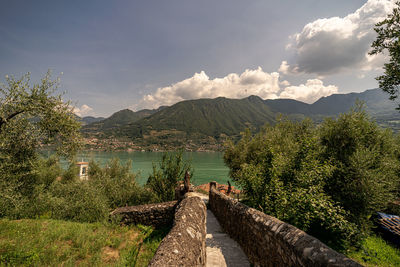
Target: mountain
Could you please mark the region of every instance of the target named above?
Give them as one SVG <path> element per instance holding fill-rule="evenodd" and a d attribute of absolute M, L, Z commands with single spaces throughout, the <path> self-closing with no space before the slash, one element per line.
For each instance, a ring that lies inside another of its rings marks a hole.
<path fill-rule="evenodd" d="M 283 99 L 265 100 L 265 103 L 275 112 L 286 114 L 303 114 L 308 116 L 319 115 L 329 116 L 336 115 L 349 111 L 353 107 L 354 107 L 357 100 L 364 102 L 366 110 L 369 113 L 373 116 L 378 116 L 398 114 L 398 112 L 394 109 L 398 106 L 395 102 L 388 100 L 388 95 L 379 89 L 372 89 L 359 93 L 335 94 L 321 98 L 313 104 L 308 104 L 298 101 L 290 99 Z"/>
<path fill-rule="evenodd" d="M 87 125 L 92 123 L 100 121 L 105 119 L 104 117 L 100 117 L 86 116 L 87 117 L 79 118 L 83 125 Z"/>
<path fill-rule="evenodd" d="M 292 119 L 298 120 L 309 116 L 318 123 L 328 116 L 336 116 L 341 113 L 345 113 L 355 106 L 357 100 L 364 102 L 366 110 L 381 126 L 390 127 L 395 130 L 400 130 L 400 116 L 396 108 L 397 104 L 389 100 L 387 95 L 379 89 L 373 89 L 360 93 L 336 94 L 321 98 L 313 104 L 309 104 L 290 99 L 263 100 L 257 96 L 252 96 L 242 99 L 231 99 L 220 97 L 213 99 L 203 99 L 182 101 L 169 107 L 163 107 L 156 110 L 143 110 L 136 112 L 129 110 L 124 110 L 114 113 L 110 118 L 82 127 L 87 137 L 94 136 L 104 139 L 115 139 L 124 140 L 134 145 L 134 149 L 155 149 L 159 148 L 170 149 L 183 146 L 195 149 L 207 147 L 216 148 L 220 149 L 222 143 L 227 137 L 236 138 L 240 136 L 240 132 L 248 128 L 253 131 L 257 131 L 260 127 L 268 123 L 274 123 L 278 114 L 288 115 Z"/>
<path fill-rule="evenodd" d="M 83 127 L 83 132 L 92 132 L 105 131 L 110 129 L 119 127 L 127 124 L 132 123 L 140 119 L 151 115 L 162 109 L 163 107 L 157 109 L 149 110 L 151 109 L 146 109 L 135 112 L 129 109 L 121 110 L 113 114 L 109 117 L 105 119 L 95 121 Z"/>
<path fill-rule="evenodd" d="M 265 103 L 262 99 L 256 96 L 252 96 L 242 99 L 229 99 L 222 97 L 214 99 L 203 99 L 183 101 L 169 107 L 167 107 L 152 115 L 125 126 L 118 129 L 118 135 L 123 135 L 132 138 L 140 138 L 146 135 L 158 136 L 164 134 L 185 133 L 187 137 L 196 136 L 209 136 L 217 138 L 221 135 L 225 135 L 229 136 L 238 134 L 246 128 L 251 128 L 256 129 L 267 123 L 271 123 L 275 121 L 275 115 Z"/>

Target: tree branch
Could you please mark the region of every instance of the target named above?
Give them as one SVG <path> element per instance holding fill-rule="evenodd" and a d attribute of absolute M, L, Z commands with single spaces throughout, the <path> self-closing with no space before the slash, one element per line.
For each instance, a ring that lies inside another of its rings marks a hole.
<path fill-rule="evenodd" d="M 0 134 L 2 131 L 2 126 L 6 124 L 9 120 L 22 113 L 26 111 L 23 109 L 24 110 L 20 110 L 13 113 L 9 115 L 6 119 L 2 118 L 0 118 Z"/>

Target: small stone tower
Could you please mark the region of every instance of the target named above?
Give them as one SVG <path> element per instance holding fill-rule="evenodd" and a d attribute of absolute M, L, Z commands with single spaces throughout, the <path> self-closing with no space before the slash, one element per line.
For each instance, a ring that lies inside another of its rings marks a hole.
<path fill-rule="evenodd" d="M 88 173 L 89 163 L 87 162 L 77 162 L 77 164 L 79 167 L 79 176 L 80 180 L 88 180 Z"/>

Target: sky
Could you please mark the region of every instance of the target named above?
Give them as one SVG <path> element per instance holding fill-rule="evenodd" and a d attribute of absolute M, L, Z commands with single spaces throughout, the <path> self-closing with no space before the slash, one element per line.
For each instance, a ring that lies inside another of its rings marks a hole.
<path fill-rule="evenodd" d="M 224 97 L 241 98 L 256 94 L 264 99 L 291 98 L 311 104 L 321 97 L 336 93 L 359 92 L 378 87 L 375 77 L 382 73 L 382 66 L 387 59 L 386 55 L 369 56 L 370 46 L 376 36 L 373 28 L 376 23 L 384 19 L 393 9 L 395 0 L 274 0 L 201 0 L 150 0 L 146 1 L 130 0 L 87 0 L 83 1 L 73 0 L 0 0 L 0 82 L 4 84 L 6 74 L 17 78 L 30 71 L 33 82 L 38 81 L 50 68 L 53 78 L 61 77 L 60 92 L 65 92 L 64 99 L 72 101 L 76 113 L 81 116 L 109 116 L 116 111 L 126 108 L 137 110 L 147 108 L 151 109 L 189 99 Z"/>

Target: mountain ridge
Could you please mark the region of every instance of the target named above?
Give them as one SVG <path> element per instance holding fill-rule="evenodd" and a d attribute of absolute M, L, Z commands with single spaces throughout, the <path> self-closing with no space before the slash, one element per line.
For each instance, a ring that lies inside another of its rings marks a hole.
<path fill-rule="evenodd" d="M 176 146 L 191 143 L 205 144 L 209 143 L 220 144 L 229 137 L 237 138 L 247 127 L 254 132 L 267 123 L 274 123 L 278 114 L 284 114 L 295 120 L 310 117 L 317 122 L 328 116 L 335 116 L 348 111 L 354 106 L 357 99 L 365 102 L 365 110 L 378 121 L 382 126 L 396 128 L 398 124 L 399 115 L 395 108 L 397 104 L 388 99 L 386 94 L 379 89 L 371 89 L 360 93 L 336 94 L 321 98 L 312 104 L 305 103 L 291 99 L 284 99 L 264 100 L 257 96 L 251 96 L 241 99 L 232 99 L 221 97 L 210 99 L 185 100 L 168 107 L 163 107 L 156 110 L 141 110 L 136 112 L 129 110 L 122 110 L 102 121 L 93 123 L 83 127 L 86 136 L 91 136 L 120 138 L 148 146 L 152 144 Z M 392 125 L 388 122 L 396 121 Z"/>

